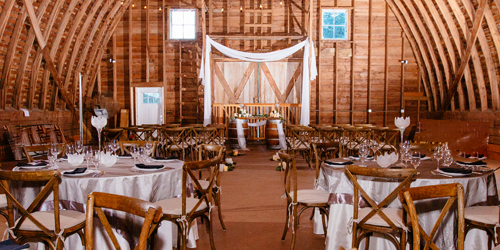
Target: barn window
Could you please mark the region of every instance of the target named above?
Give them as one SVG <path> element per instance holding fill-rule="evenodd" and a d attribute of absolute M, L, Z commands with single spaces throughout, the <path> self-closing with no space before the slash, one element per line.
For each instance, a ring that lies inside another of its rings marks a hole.
<path fill-rule="evenodd" d="M 170 39 L 195 39 L 196 31 L 196 11 L 193 9 L 170 9 Z"/>
<path fill-rule="evenodd" d="M 143 93 L 143 103 L 146 104 L 156 104 L 160 103 L 160 93 Z"/>
<path fill-rule="evenodd" d="M 321 18 L 322 26 L 322 39 L 327 39 L 348 40 L 348 11 L 345 9 L 323 9 Z"/>

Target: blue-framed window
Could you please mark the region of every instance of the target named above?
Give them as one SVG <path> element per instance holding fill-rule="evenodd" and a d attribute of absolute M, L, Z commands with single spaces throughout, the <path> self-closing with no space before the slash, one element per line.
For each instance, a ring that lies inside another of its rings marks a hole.
<path fill-rule="evenodd" d="M 323 9 L 321 17 L 322 27 L 322 39 L 339 40 L 348 40 L 348 9 Z"/>

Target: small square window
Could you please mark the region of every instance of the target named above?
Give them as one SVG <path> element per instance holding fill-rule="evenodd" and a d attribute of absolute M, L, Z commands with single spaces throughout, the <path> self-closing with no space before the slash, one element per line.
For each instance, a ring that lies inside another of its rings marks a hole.
<path fill-rule="evenodd" d="M 345 9 L 322 9 L 322 39 L 343 40 L 348 40 L 348 11 Z"/>
<path fill-rule="evenodd" d="M 170 12 L 170 39 L 196 39 L 196 13 L 194 9 L 171 9 Z"/>

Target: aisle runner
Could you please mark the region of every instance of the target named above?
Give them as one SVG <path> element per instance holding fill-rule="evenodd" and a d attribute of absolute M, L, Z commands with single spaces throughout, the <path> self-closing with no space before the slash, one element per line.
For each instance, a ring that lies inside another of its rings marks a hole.
<path fill-rule="evenodd" d="M 241 150 L 249 150 L 246 146 L 246 140 L 244 134 L 242 123 L 243 123 L 243 119 L 236 119 L 236 123 L 237 133 L 238 144 Z M 281 122 L 277 124 L 279 140 L 279 143 L 282 150 L 286 150 L 287 149 L 286 142 L 286 138 L 284 133 L 283 126 L 282 122 Z M 268 120 L 264 120 L 254 123 L 248 123 L 249 128 L 250 127 L 255 127 L 262 126 L 266 125 L 267 121 Z"/>

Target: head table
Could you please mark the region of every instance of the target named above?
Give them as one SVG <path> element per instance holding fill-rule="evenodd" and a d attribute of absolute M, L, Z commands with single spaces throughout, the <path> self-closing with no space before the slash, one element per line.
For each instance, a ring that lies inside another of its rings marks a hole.
<path fill-rule="evenodd" d="M 341 246 L 350 248 L 352 243 L 352 236 L 348 229 L 353 213 L 353 185 L 345 173 L 343 166 L 331 166 L 323 163 L 318 181 L 317 188 L 330 191 L 330 205 L 326 249 L 337 249 Z M 437 166 L 435 161 L 426 160 L 417 168 L 418 174 L 415 181 L 411 183 L 411 187 L 434 185 L 452 183 L 461 183 L 464 188 L 465 207 L 480 205 L 498 205 L 498 197 L 495 176 L 492 171 L 481 173 L 475 173 L 468 176 L 458 177 L 449 177 L 432 174 L 431 170 L 435 170 Z M 376 203 L 380 202 L 399 185 L 399 182 L 389 182 L 361 176 L 358 180 L 363 188 Z M 454 243 L 456 239 L 455 220 L 451 216 L 447 216 L 437 234 L 435 240 L 437 246 L 441 249 L 454 249 Z M 419 221 L 427 232 L 431 230 L 440 213 L 444 203 L 434 200 L 418 205 L 427 211 L 422 211 L 417 209 Z M 487 234 L 480 230 L 472 229 L 466 237 L 465 249 L 487 249 Z M 395 249 L 393 244 L 382 237 L 371 237 L 370 242 L 370 249 Z M 315 219 L 315 233 L 323 233 L 320 220 Z M 396 198 L 388 207 L 402 208 L 400 201 Z M 379 167 L 375 162 L 369 161 L 364 164 L 370 167 Z M 357 160 L 354 165 L 362 165 Z M 365 241 L 360 244 L 361 249 Z"/>
<path fill-rule="evenodd" d="M 129 158 L 119 158 L 112 167 L 100 167 L 96 170 L 92 165 L 87 169 L 88 175 L 82 176 L 73 176 L 69 177 L 63 174 L 59 189 L 60 208 L 85 212 L 87 195 L 95 191 L 128 196 L 152 202 L 182 196 L 182 171 L 183 161 L 176 160 L 165 162 L 155 162 L 150 164 L 165 164 L 165 169 L 150 171 L 140 170 L 134 167 L 134 161 Z M 109 210 L 107 215 L 111 215 L 110 222 L 116 231 L 117 236 L 123 249 L 130 249 L 130 245 L 134 246 L 138 240 L 143 219 L 139 217 L 121 212 Z M 176 245 L 177 235 L 177 227 L 170 222 L 164 220 L 159 227 L 154 249 L 172 249 L 172 245 Z M 41 190 L 41 186 L 29 186 L 21 182 L 11 183 L 11 188 L 23 206 L 27 206 Z M 113 249 L 112 244 L 101 226 L 94 231 L 94 249 Z M 84 249 L 78 235 L 74 234 L 65 240 L 65 249 Z M 195 222 L 190 231 L 188 247 L 196 247 L 195 239 L 198 239 L 196 224 Z M 57 162 L 60 173 L 76 168 L 65 161 Z M 49 197 L 39 210 L 49 210 L 53 209 L 52 197 Z M 93 224 L 100 223 L 96 218 Z M 85 167 L 84 163 L 77 167 Z M 40 243 L 39 249 L 43 249 Z"/>

